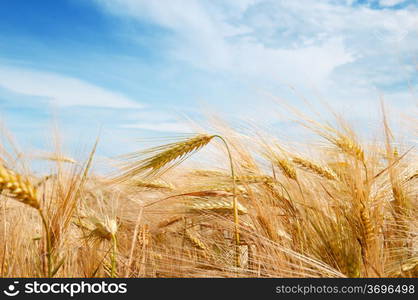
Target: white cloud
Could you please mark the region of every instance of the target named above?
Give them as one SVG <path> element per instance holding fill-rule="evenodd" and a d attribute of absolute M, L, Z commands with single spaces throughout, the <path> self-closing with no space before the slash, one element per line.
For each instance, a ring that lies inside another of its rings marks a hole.
<path fill-rule="evenodd" d="M 321 98 L 334 105 L 337 110 L 353 113 L 348 116 L 355 118 L 373 119 L 371 112 L 379 106 L 379 93 L 386 95 L 387 101 L 399 109 L 410 108 L 413 97 L 403 90 L 402 85 L 418 86 L 416 68 L 410 69 L 418 50 L 417 37 L 418 9 L 412 5 L 403 10 L 374 9 L 369 5 L 352 5 L 354 1 L 320 0 L 277 1 L 257 0 L 233 1 L 211 0 L 161 0 L 157 1 L 139 0 L 95 0 L 109 13 L 124 18 L 128 17 L 168 29 L 169 34 L 154 36 L 164 48 L 159 54 L 166 55 L 181 69 L 185 64 L 224 78 L 244 83 L 241 90 L 246 91 L 254 87 L 258 90 L 285 83 L 310 94 L 302 95 L 311 100 Z M 276 119 L 252 109 L 230 90 L 227 94 L 222 88 L 215 92 L 221 96 L 213 101 L 215 106 L 223 105 L 215 101 L 231 101 L 236 108 L 233 113 L 245 119 L 247 115 L 266 122 Z M 140 119 L 144 122 L 130 124 L 123 127 L 176 132 L 187 131 L 183 125 L 173 124 L 169 118 L 165 120 Z M 278 96 L 286 99 L 290 96 L 287 90 L 273 87 Z M 395 5 L 394 1 L 381 1 L 381 5 Z M 194 78 L 190 77 L 189 85 L 193 89 Z M 265 109 L 270 110 L 270 106 L 266 105 Z"/>
<path fill-rule="evenodd" d="M 277 80 L 279 77 L 292 84 L 323 86 L 337 68 L 350 64 L 356 64 L 360 58 L 391 55 L 395 52 L 412 51 L 418 47 L 406 38 L 408 34 L 416 34 L 415 30 L 418 12 L 415 8 L 401 11 L 383 10 L 374 10 L 367 7 L 352 7 L 349 1 L 343 2 L 327 0 L 271 1 L 256 0 L 236 1 L 209 1 L 185 0 L 181 1 L 115 0 L 96 0 L 109 12 L 116 15 L 128 16 L 153 23 L 171 30 L 175 34 L 166 41 L 168 50 L 174 58 L 211 72 L 229 72 L 235 77 L 247 77 L 263 80 Z M 393 47 L 393 43 L 403 41 L 402 46 Z"/>
<path fill-rule="evenodd" d="M 346 51 L 341 39 L 337 38 L 325 42 L 321 45 L 315 45 L 292 49 L 272 49 L 260 44 L 248 43 L 240 45 L 236 55 L 237 60 L 234 71 L 266 77 L 275 78 L 287 83 L 306 83 L 323 84 L 328 77 L 336 67 L 353 61 L 354 59 L 351 54 Z"/>
<path fill-rule="evenodd" d="M 134 101 L 121 94 L 111 91 L 75 78 L 63 76 L 58 74 L 46 72 L 42 72 L 11 67 L 0 66 L 0 86 L 16 93 L 30 96 L 39 97 L 48 101 L 52 104 L 62 106 L 85 106 L 115 108 L 142 108 L 141 104 Z"/>
<path fill-rule="evenodd" d="M 181 122 L 169 121 L 167 122 L 139 122 L 131 124 L 126 124 L 121 126 L 121 128 L 134 129 L 143 129 L 147 130 L 163 132 L 182 133 L 192 133 L 194 132 L 192 128 L 186 124 Z"/>
<path fill-rule="evenodd" d="M 308 78 L 304 75 L 309 73 L 309 80 L 315 83 L 323 82 L 336 67 L 352 61 L 351 54 L 345 50 L 342 40 L 337 36 L 309 45 L 300 45 L 296 47 L 272 47 L 257 39 L 258 35 L 262 35 L 257 28 L 262 21 L 274 31 L 283 28 L 287 25 L 281 14 L 277 17 L 271 16 L 274 20 L 266 20 L 264 10 L 256 24 L 244 24 L 240 22 L 231 22 L 235 19 L 239 20 L 248 9 L 263 2 L 258 0 L 238 1 L 226 2 L 222 1 L 214 2 L 189 0 L 177 1 L 119 0 L 114 1 L 104 0 L 97 0 L 109 11 L 116 14 L 129 15 L 136 18 L 145 19 L 174 31 L 177 35 L 177 41 L 171 45 L 171 53 L 173 57 L 210 71 L 224 71 L 231 72 L 239 76 L 267 77 L 274 79 L 281 77 L 293 82 L 305 82 Z M 273 7 L 273 12 L 277 13 L 283 4 L 279 1 Z"/>
<path fill-rule="evenodd" d="M 405 0 L 380 0 L 379 4 L 381 5 L 379 6 L 385 7 L 389 7 L 397 5 L 405 2 Z"/>

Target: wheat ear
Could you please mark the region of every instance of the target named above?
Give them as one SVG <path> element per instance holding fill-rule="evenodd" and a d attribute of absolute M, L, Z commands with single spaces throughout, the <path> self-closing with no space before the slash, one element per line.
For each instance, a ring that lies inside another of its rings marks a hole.
<path fill-rule="evenodd" d="M 277 166 L 281 169 L 285 176 L 291 179 L 296 180 L 297 180 L 297 178 L 296 171 L 292 165 L 289 160 L 285 159 L 276 159 L 275 162 Z"/>
<path fill-rule="evenodd" d="M 150 181 L 138 180 L 133 180 L 132 183 L 133 186 L 148 189 L 161 190 L 165 189 L 166 190 L 172 190 L 173 188 L 174 187 L 170 184 L 159 180 Z"/>
<path fill-rule="evenodd" d="M 298 157 L 294 157 L 292 160 L 293 162 L 306 170 L 310 171 L 322 177 L 326 178 L 330 180 L 337 180 L 337 176 L 331 169 L 324 167 L 320 166 L 320 165 L 308 160 Z"/>
<path fill-rule="evenodd" d="M 128 162 L 122 165 L 123 174 L 116 178 L 116 181 L 125 181 L 139 175 L 145 175 L 145 177 L 158 175 L 162 173 L 166 170 L 178 164 L 188 157 L 187 156 L 197 151 L 209 143 L 216 135 L 210 135 L 202 134 L 194 137 L 177 142 L 151 148 L 147 150 L 126 155 L 124 158 L 128 159 Z M 139 159 L 145 157 L 144 159 Z"/>
<path fill-rule="evenodd" d="M 46 160 L 60 162 L 73 164 L 77 164 L 77 161 L 74 159 L 73 158 L 61 155 L 53 154 L 47 154 L 49 155 L 42 156 L 39 158 Z"/>
<path fill-rule="evenodd" d="M 201 199 L 203 200 L 194 200 L 187 205 L 188 209 L 192 210 L 193 211 L 206 211 L 229 212 L 234 211 L 234 204 L 232 201 L 220 199 L 212 200 Z M 247 208 L 238 202 L 236 204 L 237 210 L 239 214 L 247 214 L 248 212 Z"/>
<path fill-rule="evenodd" d="M 349 155 L 354 157 L 360 161 L 364 163 L 365 159 L 364 151 L 360 145 L 355 141 L 347 136 L 342 136 L 342 135 L 332 139 L 332 141 L 340 150 Z"/>
<path fill-rule="evenodd" d="M 263 183 L 267 184 L 275 182 L 274 181 L 274 178 L 270 176 L 264 175 L 244 175 L 242 176 L 237 176 L 236 179 L 237 184 L 244 184 Z"/>
<path fill-rule="evenodd" d="M 117 263 L 116 259 L 117 253 L 117 242 L 116 235 L 118 228 L 116 220 L 108 217 L 105 217 L 101 219 L 94 217 L 90 217 L 87 219 L 90 223 L 84 223 L 80 220 L 74 224 L 78 226 L 89 231 L 86 237 L 90 239 L 101 241 L 107 240 L 111 242 L 111 254 L 110 258 L 111 262 L 111 271 L 110 273 L 112 278 L 116 277 L 117 271 Z"/>
<path fill-rule="evenodd" d="M 193 244 L 193 246 L 199 249 L 204 251 L 208 251 L 208 248 L 204 242 L 193 232 L 189 230 L 186 230 L 186 234 L 185 235 L 188 240 Z"/>
<path fill-rule="evenodd" d="M 24 204 L 28 205 L 38 210 L 39 210 L 40 206 L 37 196 L 37 192 L 36 188 L 32 185 L 28 179 L 6 168 L 0 164 L 0 190 L 5 190 L 9 192 L 9 196 Z"/>
<path fill-rule="evenodd" d="M 46 233 L 47 251 L 46 255 L 47 259 L 48 273 L 48 277 L 52 277 L 52 261 L 51 254 L 52 252 L 51 239 L 48 222 L 41 208 L 37 195 L 37 189 L 31 183 L 28 178 L 22 176 L 5 167 L 0 162 L 0 191 L 5 190 L 9 192 L 9 196 L 24 204 L 32 207 L 36 209 L 41 218 L 44 229 Z"/>

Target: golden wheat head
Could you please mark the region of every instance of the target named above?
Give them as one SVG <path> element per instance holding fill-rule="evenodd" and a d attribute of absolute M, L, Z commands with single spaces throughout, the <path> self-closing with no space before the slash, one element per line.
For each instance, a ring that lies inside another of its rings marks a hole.
<path fill-rule="evenodd" d="M 191 242 L 193 246 L 201 250 L 206 251 L 208 250 L 208 248 L 204 242 L 193 232 L 189 230 L 186 230 L 186 234 L 185 237 Z"/>
<path fill-rule="evenodd" d="M 281 169 L 284 175 L 289 178 L 295 180 L 297 180 L 297 176 L 296 171 L 292 164 L 286 159 L 277 159 L 275 162 L 277 166 Z"/>
<path fill-rule="evenodd" d="M 233 210 L 233 202 L 229 200 L 223 199 L 209 200 L 202 198 L 204 199 L 196 199 L 192 202 L 188 203 L 188 208 L 192 211 L 197 211 L 195 212 L 204 211 L 210 211 L 222 213 L 231 213 Z M 237 209 L 239 214 L 247 214 L 248 212 L 247 208 L 242 205 L 241 203 L 237 202 Z"/>
<path fill-rule="evenodd" d="M 216 135 L 210 135 L 203 134 L 190 138 L 176 142 L 156 147 L 140 152 L 133 153 L 124 157 L 129 161 L 122 166 L 123 174 L 116 179 L 116 181 L 124 181 L 141 174 L 146 177 L 159 175 L 165 171 L 178 164 L 188 157 L 192 153 L 197 151 L 209 143 Z"/>
<path fill-rule="evenodd" d="M 0 190 L 3 191 L 3 190 L 7 191 L 9 196 L 19 201 L 36 209 L 40 209 L 40 205 L 37 196 L 37 192 L 35 187 L 31 183 L 28 179 L 6 168 L 0 164 Z"/>
<path fill-rule="evenodd" d="M 118 226 L 116 220 L 112 219 L 108 217 L 101 218 L 93 217 L 93 216 L 86 219 L 87 222 L 82 221 L 81 219 L 74 223 L 79 227 L 87 230 L 87 234 L 85 237 L 89 239 L 96 240 L 111 240 L 118 230 Z"/>
<path fill-rule="evenodd" d="M 340 150 L 349 155 L 352 156 L 358 160 L 364 162 L 365 158 L 364 150 L 362 148 L 357 142 L 347 136 L 339 136 L 336 138 L 332 140 L 334 141 L 332 141 Z"/>
<path fill-rule="evenodd" d="M 295 157 L 291 160 L 298 165 L 304 169 L 312 172 L 322 177 L 332 180 L 337 180 L 337 175 L 330 169 L 326 167 L 320 166 L 320 165 L 308 160 L 299 157 Z"/>

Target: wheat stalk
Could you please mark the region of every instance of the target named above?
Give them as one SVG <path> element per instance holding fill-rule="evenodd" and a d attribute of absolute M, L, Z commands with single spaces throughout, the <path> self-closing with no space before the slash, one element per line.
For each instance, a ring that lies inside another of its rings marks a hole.
<path fill-rule="evenodd" d="M 298 157 L 294 157 L 292 160 L 293 162 L 301 167 L 318 175 L 325 178 L 332 180 L 337 180 L 337 175 L 330 169 L 326 167 L 320 166 L 320 165 L 308 160 Z"/>
<path fill-rule="evenodd" d="M 175 166 L 183 161 L 190 155 L 208 144 L 215 137 L 221 140 L 227 150 L 230 166 L 233 188 L 233 204 L 235 231 L 235 236 L 237 251 L 237 266 L 240 266 L 238 250 L 240 244 L 239 237 L 239 217 L 238 206 L 236 198 L 236 184 L 234 166 L 230 149 L 226 140 L 221 135 L 215 135 L 201 134 L 194 137 L 180 141 L 152 148 L 144 151 L 131 154 L 125 157 L 129 160 L 133 160 L 133 162 L 129 162 L 121 167 L 124 173 L 113 180 L 117 182 L 122 182 L 140 174 L 144 175 L 146 177 L 160 175 L 165 171 Z M 139 160 L 137 160 L 145 154 L 146 158 Z"/>
<path fill-rule="evenodd" d="M 209 190 L 203 190 L 201 191 L 189 192 L 181 194 L 175 195 L 177 197 L 181 196 L 200 197 L 227 197 L 234 196 L 232 195 L 234 194 L 223 191 Z"/>
<path fill-rule="evenodd" d="M 413 181 L 411 180 L 418 179 L 418 171 L 415 171 L 415 173 L 407 177 L 408 178 L 404 181 L 406 182 Z"/>
<path fill-rule="evenodd" d="M 116 271 L 114 269 L 112 263 L 113 265 L 112 259 L 110 263 L 106 260 L 105 259 L 102 263 L 103 268 L 106 275 L 112 277 L 112 278 L 119 277 L 119 273 Z"/>

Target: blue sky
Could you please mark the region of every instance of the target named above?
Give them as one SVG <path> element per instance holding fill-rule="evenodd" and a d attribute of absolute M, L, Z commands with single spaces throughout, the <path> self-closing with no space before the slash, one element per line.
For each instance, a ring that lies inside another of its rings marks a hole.
<path fill-rule="evenodd" d="M 416 0 L 362 0 L 275 1 L 255 0 L 89 0 L 0 1 L 0 117 L 20 140 L 34 148 L 42 148 L 51 134 L 51 120 L 58 119 L 67 142 L 79 145 L 88 140 L 102 127 L 103 141 L 101 150 L 103 154 L 124 153 L 133 146 L 136 138 L 194 132 L 185 119 L 199 120 L 208 112 L 215 112 L 233 123 L 242 120 L 282 130 L 290 125 L 275 112 L 273 101 L 285 101 L 304 109 L 302 97 L 309 99 L 314 106 L 324 100 L 359 124 L 374 124 L 381 94 L 395 114 L 416 114 L 418 78 L 418 5 Z"/>

